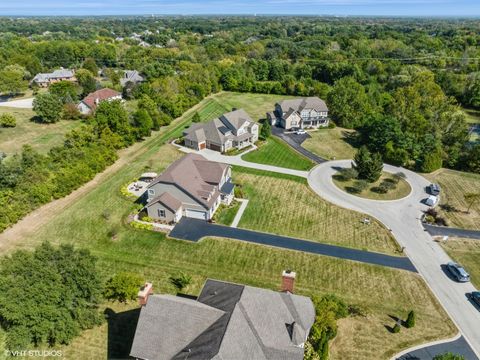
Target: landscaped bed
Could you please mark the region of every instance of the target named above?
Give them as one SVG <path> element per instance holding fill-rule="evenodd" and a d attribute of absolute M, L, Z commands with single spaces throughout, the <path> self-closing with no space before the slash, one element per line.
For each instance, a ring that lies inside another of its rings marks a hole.
<path fill-rule="evenodd" d="M 401 176 L 385 172 L 384 171 L 378 181 L 371 183 L 365 183 L 359 184 L 357 179 L 345 179 L 338 173 L 332 177 L 335 185 L 344 191 L 357 196 L 374 200 L 395 200 L 403 198 L 409 195 L 411 191 L 411 188 L 407 181 L 402 178 Z"/>
<path fill-rule="evenodd" d="M 216 223 L 224 225 L 229 226 L 231 225 L 240 207 L 240 202 L 235 200 L 229 205 L 227 205 L 221 204 L 214 215 L 213 219 Z"/>

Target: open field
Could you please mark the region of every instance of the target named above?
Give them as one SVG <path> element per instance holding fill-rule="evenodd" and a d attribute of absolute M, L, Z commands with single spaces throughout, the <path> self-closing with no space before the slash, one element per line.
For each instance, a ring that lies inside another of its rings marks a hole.
<path fill-rule="evenodd" d="M 90 249 L 99 259 L 99 270 L 105 279 L 120 271 L 132 271 L 155 283 L 155 292 L 176 292 L 167 278 L 182 271 L 192 276 L 192 283 L 185 291 L 197 295 L 206 278 L 215 278 L 278 290 L 282 269 L 291 268 L 298 272 L 296 291 L 309 296 L 336 293 L 349 303 L 359 305 L 365 309 L 366 317 L 349 318 L 340 322 L 338 336 L 332 347 L 332 359 L 387 359 L 399 350 L 421 343 L 451 336 L 455 333 L 454 327 L 420 277 L 413 273 L 303 253 L 283 250 L 229 240 L 207 239 L 197 244 L 167 239 L 163 234 L 134 229 L 124 223 L 125 218 L 134 208 L 132 201 L 121 196 L 120 187 L 146 169 L 161 171 L 181 155 L 172 145 L 164 145 L 164 141 L 183 129 L 191 113 L 137 146 L 137 152 L 129 156 L 127 161 L 110 176 L 101 178 L 94 188 L 63 208 L 56 216 L 29 236 L 7 240 L 8 244 L 1 243 L 4 252 L 20 248 L 29 248 L 47 240 L 53 243 L 70 243 L 76 246 Z M 393 240 L 379 224 L 373 224 L 367 229 L 354 222 L 363 216 L 326 204 L 309 190 L 302 178 L 283 178 L 240 172 L 238 178 L 242 181 L 251 201 L 244 216 L 251 210 L 249 221 L 255 221 L 254 216 L 271 219 L 258 222 L 260 226 L 279 228 L 288 222 L 292 224 L 290 231 L 300 231 L 302 226 L 307 226 L 306 236 L 314 232 L 328 234 L 333 242 L 338 237 L 348 243 L 347 237 L 352 237 L 355 245 L 361 246 L 357 242 L 385 244 L 386 251 L 392 251 Z M 119 313 L 109 319 L 127 318 L 126 326 L 103 325 L 85 332 L 68 346 L 61 347 L 66 358 L 84 360 L 112 357 L 120 358 L 128 348 L 135 316 L 130 312 L 123 316 L 121 312 L 129 310 L 134 306 L 104 304 Z M 388 315 L 404 317 L 411 308 L 418 314 L 417 325 L 414 329 L 402 329 L 401 334 L 391 334 L 385 326 L 393 326 L 394 322 Z M 286 201 L 292 209 L 295 202 L 302 205 L 292 214 L 275 206 Z M 109 339 L 122 346 L 119 351 L 108 354 Z M 117 235 L 114 241 L 108 234 L 113 230 Z M 199 108 L 200 113 L 208 103 L 206 99 Z M 265 206 L 259 201 L 268 201 Z"/>
<path fill-rule="evenodd" d="M 463 265 L 471 277 L 471 281 L 477 289 L 480 289 L 480 241 L 478 240 L 469 239 L 449 238 L 447 242 L 442 242 L 442 246 L 452 259 Z"/>
<path fill-rule="evenodd" d="M 393 175 L 389 173 L 384 172 L 380 178 L 380 179 L 373 183 L 368 184 L 368 188 L 359 193 L 354 193 L 354 185 L 357 180 L 353 179 L 348 181 L 344 181 L 335 175 L 333 177 L 333 181 L 335 185 L 344 191 L 355 195 L 364 198 L 376 200 L 392 200 L 401 199 L 409 195 L 411 191 L 411 188 L 407 181 L 403 179 L 399 179 L 398 183 L 394 186 L 397 186 L 384 194 L 374 191 L 383 181 L 388 181 L 392 182 L 396 181 Z"/>
<path fill-rule="evenodd" d="M 260 144 L 258 149 L 245 154 L 242 158 L 244 160 L 256 163 L 272 165 L 287 168 L 299 170 L 310 170 L 314 165 L 314 163 L 302 155 L 291 148 L 288 144 L 277 138 L 272 136 L 267 141 Z"/>
<path fill-rule="evenodd" d="M 53 124 L 42 124 L 31 121 L 31 118 L 35 115 L 33 111 L 28 109 L 23 109 L 0 107 L 0 115 L 6 113 L 10 113 L 15 116 L 17 122 L 17 126 L 13 128 L 4 128 L 0 129 L 0 150 L 9 155 L 20 152 L 23 145 L 30 145 L 36 150 L 42 153 L 45 153 L 54 146 L 62 144 L 65 134 L 75 128 L 81 125 L 81 121 L 73 121 L 63 120 Z"/>
<path fill-rule="evenodd" d="M 233 173 L 234 182 L 240 184 L 247 195 L 250 202 L 244 213 L 240 222 L 239 227 L 245 228 L 326 243 L 395 255 L 399 255 L 399 249 L 398 245 L 391 235 L 383 226 L 376 222 L 366 225 L 362 223 L 365 215 L 334 206 L 320 198 L 308 187 L 306 180 L 279 174 L 265 176 L 265 172 L 244 169 L 240 171 L 236 168 Z"/>
<path fill-rule="evenodd" d="M 480 192 L 480 175 L 471 173 L 463 172 L 447 169 L 441 169 L 429 174 L 423 175 L 428 179 L 433 182 L 439 183 L 442 189 L 440 196 L 440 206 L 436 206 L 439 213 L 447 219 L 449 226 L 458 227 L 468 229 L 480 230 L 480 204 L 478 202 L 471 207 L 469 214 L 466 212 L 468 205 L 464 198 L 464 194 L 469 193 L 476 193 Z M 445 205 L 449 205 L 451 209 L 445 208 Z"/>
<path fill-rule="evenodd" d="M 347 140 L 348 135 L 355 132 L 351 130 L 337 127 L 333 129 L 320 129 L 316 131 L 309 132 L 311 138 L 306 140 L 303 144 L 303 147 L 321 157 L 332 160 L 334 159 L 338 160 L 345 159 L 352 159 L 356 151 L 355 149 Z"/>

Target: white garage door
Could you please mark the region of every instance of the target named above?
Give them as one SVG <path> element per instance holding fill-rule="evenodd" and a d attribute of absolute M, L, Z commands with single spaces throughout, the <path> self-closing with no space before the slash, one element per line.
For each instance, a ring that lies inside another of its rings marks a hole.
<path fill-rule="evenodd" d="M 189 209 L 186 209 L 186 217 L 198 219 L 206 220 L 206 212 L 202 211 L 193 210 Z"/>

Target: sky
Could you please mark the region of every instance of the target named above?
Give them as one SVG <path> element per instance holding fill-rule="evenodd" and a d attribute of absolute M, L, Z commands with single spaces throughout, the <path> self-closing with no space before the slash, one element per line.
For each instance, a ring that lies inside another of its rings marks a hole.
<path fill-rule="evenodd" d="M 240 14 L 325 15 L 349 15 L 366 16 L 370 15 L 387 16 L 480 16 L 480 0 L 229 0 L 67 0 L 0 0 L 0 15 L 26 15 L 30 16 L 59 15 L 140 15 L 151 14 L 162 15 L 231 14 Z"/>

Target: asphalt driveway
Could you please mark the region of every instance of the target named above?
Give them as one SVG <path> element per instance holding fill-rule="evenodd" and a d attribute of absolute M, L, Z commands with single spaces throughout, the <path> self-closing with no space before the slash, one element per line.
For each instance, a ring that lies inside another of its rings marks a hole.
<path fill-rule="evenodd" d="M 365 263 L 384 266 L 414 272 L 416 272 L 416 269 L 407 257 L 398 257 L 377 253 L 331 245 L 265 233 L 208 223 L 202 220 L 187 218 L 183 218 L 170 233 L 170 237 L 185 240 L 196 242 L 205 237 L 218 237 L 227 238 L 286 249 L 306 252 L 314 254 L 328 256 Z"/>
<path fill-rule="evenodd" d="M 427 224 L 423 224 L 424 227 L 429 234 L 433 236 L 448 236 L 465 238 L 476 239 L 480 239 L 480 231 L 470 230 L 457 228 L 453 228 L 441 226 L 436 226 Z"/>
<path fill-rule="evenodd" d="M 436 356 L 450 352 L 457 355 L 462 355 L 465 360 L 478 360 L 478 358 L 472 350 L 468 344 L 463 336 L 458 339 L 453 341 L 429 346 L 420 349 L 414 350 L 395 359 L 398 360 L 431 360 Z"/>

